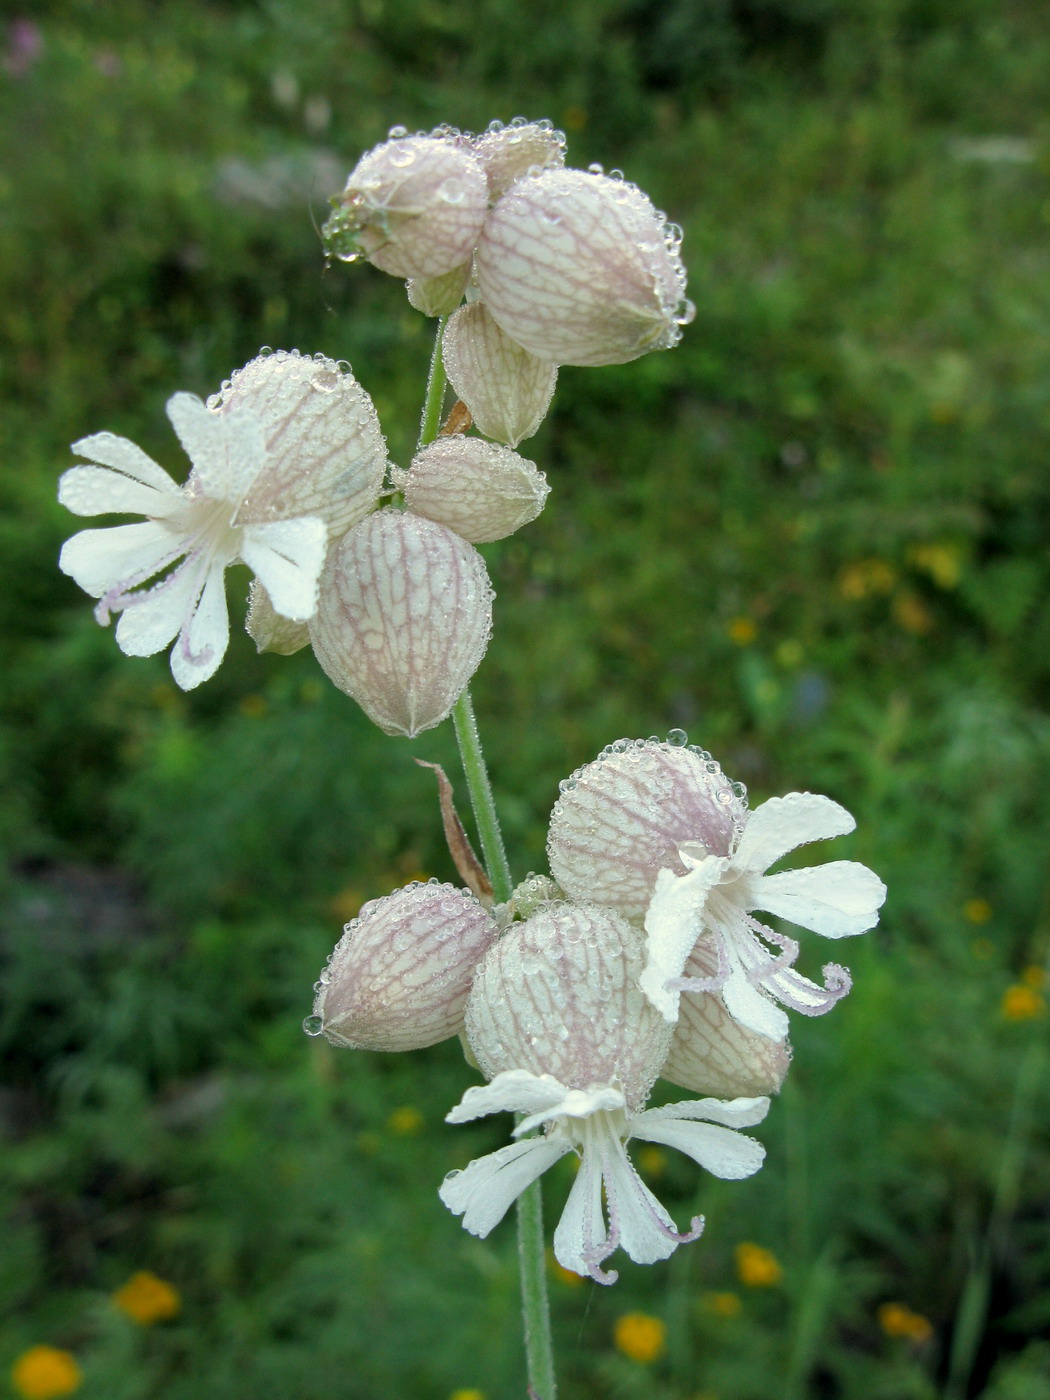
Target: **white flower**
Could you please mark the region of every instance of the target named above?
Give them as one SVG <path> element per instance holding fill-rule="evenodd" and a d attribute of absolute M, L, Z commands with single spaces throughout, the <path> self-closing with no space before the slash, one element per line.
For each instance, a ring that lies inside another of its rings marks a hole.
<path fill-rule="evenodd" d="M 753 1097 L 724 1103 L 709 1099 L 646 1111 L 645 1100 L 667 1053 L 672 1032 L 637 987 L 642 961 L 641 934 L 614 912 L 597 906 L 553 903 L 508 930 L 481 959 L 467 1004 L 466 1029 L 471 1049 L 490 1084 L 469 1089 L 447 1121 L 462 1122 L 504 1109 L 526 1113 L 514 1137 L 544 1124 L 545 1135 L 513 1143 L 446 1177 L 441 1198 L 471 1232 L 484 1237 L 498 1222 L 518 1195 L 560 1157 L 573 1150 L 581 1156 L 581 1166 L 554 1237 L 555 1254 L 564 1267 L 609 1283 L 617 1276 L 601 1270 L 602 1261 L 620 1246 L 639 1264 L 668 1257 L 679 1243 L 698 1237 L 704 1221 L 694 1218 L 689 1231 L 679 1234 L 669 1214 L 637 1176 L 625 1148 L 631 1137 L 676 1147 L 718 1176 L 734 1179 L 751 1175 L 763 1162 L 761 1145 L 730 1130 L 761 1121 L 769 1100 Z M 604 1187 L 608 1226 L 601 1206 Z"/>
<path fill-rule="evenodd" d="M 799 944 L 757 923 L 751 911 L 765 910 L 832 938 L 856 934 L 874 926 L 886 891 L 881 881 L 863 865 L 845 861 L 765 877 L 767 867 L 800 844 L 853 831 L 854 819 L 829 798 L 797 793 L 773 799 L 749 814 L 742 788 L 731 784 L 711 756 L 702 750 L 650 740 L 620 740 L 566 780 L 552 815 L 548 843 L 552 874 L 570 898 L 592 899 L 646 925 L 649 960 L 640 984 L 670 1023 L 678 1018 L 679 992 L 716 993 L 742 1027 L 783 1042 L 789 1025 L 776 1000 L 807 1014 L 823 1013 L 850 988 L 848 972 L 833 963 L 824 967 L 825 987 L 815 985 L 792 968 Z M 693 1048 L 678 1043 L 674 1060 L 703 1058 L 706 1033 L 699 1017 L 690 1017 L 697 1039 Z M 762 1072 L 779 1073 L 775 1056 Z"/>
<path fill-rule="evenodd" d="M 755 920 L 752 910 L 769 912 L 830 938 L 857 935 L 875 926 L 886 888 L 872 871 L 857 862 L 841 860 L 766 876 L 769 867 L 800 844 L 846 834 L 855 828 L 854 818 L 832 799 L 808 793 L 792 793 L 766 802 L 751 813 L 729 856 L 712 854 L 699 842 L 682 843 L 677 852 L 688 873 L 684 875 L 661 869 L 645 919 L 648 961 L 639 983 L 668 1021 L 676 1021 L 680 991 L 718 991 L 729 1013 L 745 1027 L 778 1040 L 786 1035 L 789 1020 L 776 1001 L 808 1015 L 824 1012 L 850 988 L 849 974 L 835 963 L 824 966 L 825 986 L 820 987 L 793 969 L 799 944 Z M 696 976 L 689 960 L 702 936 L 718 959 L 715 976 Z"/>
<path fill-rule="evenodd" d="M 711 1099 L 689 1101 L 635 1113 L 628 1110 L 624 1093 L 614 1085 L 594 1085 L 582 1090 L 568 1087 L 551 1076 L 513 1069 L 499 1074 L 489 1085 L 469 1088 L 460 1104 L 446 1116 L 454 1124 L 506 1109 L 528 1114 L 512 1133 L 515 1139 L 543 1124 L 545 1135 L 526 1138 L 471 1162 L 465 1170 L 449 1173 L 439 1192 L 442 1200 L 474 1235 L 486 1236 L 524 1189 L 565 1154 L 574 1150 L 582 1161 L 554 1235 L 554 1254 L 563 1267 L 605 1283 L 615 1282 L 618 1274 L 601 1270 L 601 1263 L 619 1246 L 637 1263 L 652 1263 L 668 1257 L 679 1244 L 697 1239 L 703 1229 L 704 1217 L 694 1217 L 687 1232 L 678 1232 L 669 1214 L 636 1173 L 625 1148 L 630 1139 L 662 1144 L 683 1152 L 715 1176 L 736 1180 L 752 1175 L 762 1164 L 765 1149 L 754 1140 L 732 1130 L 761 1122 L 769 1106 L 767 1098 L 741 1098 L 728 1102 Z M 603 1211 L 603 1191 L 609 1223 L 607 1228 Z"/>
<path fill-rule="evenodd" d="M 79 532 L 63 546 L 59 566 L 99 602 L 95 615 L 103 625 L 119 611 L 116 640 L 127 655 L 151 656 L 177 638 L 171 654 L 172 673 L 182 689 L 191 689 L 212 675 L 224 656 L 230 635 L 223 577 L 227 566 L 239 559 L 252 567 L 274 610 L 283 618 L 302 622 L 313 616 L 330 527 L 346 528 L 373 506 L 385 471 L 385 446 L 368 396 L 335 362 L 282 353 L 260 357 L 238 372 L 208 407 L 191 393 L 177 393 L 167 402 L 168 415 L 194 469 L 182 487 L 133 443 L 107 432 L 75 442 L 73 450 L 96 465 L 74 467 L 61 477 L 58 499 L 76 514 L 142 513 L 147 522 Z"/>

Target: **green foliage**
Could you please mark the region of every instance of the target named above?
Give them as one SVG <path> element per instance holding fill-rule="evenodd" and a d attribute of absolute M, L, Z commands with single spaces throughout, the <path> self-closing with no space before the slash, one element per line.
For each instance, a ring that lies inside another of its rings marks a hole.
<path fill-rule="evenodd" d="M 572 163 L 620 166 L 682 225 L 697 319 L 678 350 L 611 370 L 562 370 L 553 415 L 526 448 L 555 488 L 537 524 L 486 552 L 498 593 L 496 638 L 473 691 L 516 873 L 543 868 L 545 822 L 560 779 L 614 738 L 683 726 L 761 797 L 798 786 L 832 794 L 859 818 L 844 852 L 878 869 L 892 891 L 880 930 L 846 951 L 857 986 L 832 1017 L 798 1026 L 795 1069 L 763 1132 L 770 1158 L 750 1183 L 699 1182 L 690 1163 L 654 1155 L 646 1165 L 679 1221 L 703 1209 L 707 1236 L 661 1269 L 624 1268 L 613 1291 L 551 1279 L 564 1392 L 593 1398 L 1036 1400 L 1050 1392 L 1046 1051 L 1048 781 L 1047 424 L 1050 420 L 1049 25 L 1036 7 L 971 0 L 572 0 L 567 4 L 434 0 L 53 1 L 30 9 L 43 44 L 23 62 L 11 27 L 0 99 L 0 436 L 0 587 L 4 1045 L 0 1365 L 39 1341 L 73 1349 L 85 1369 L 84 1400 L 315 1400 L 522 1394 L 512 1227 L 474 1241 L 436 1201 L 442 1175 L 503 1140 L 500 1122 L 447 1128 L 441 1118 L 471 1078 L 454 1045 L 404 1057 L 349 1055 L 301 1037 L 313 977 L 358 903 L 420 874 L 450 878 L 430 776 L 412 755 L 455 767 L 452 735 L 433 731 L 410 745 L 384 737 L 326 683 L 309 655 L 259 658 L 242 635 L 213 683 L 183 697 L 163 660 L 125 659 L 54 561 L 73 523 L 53 499 L 71 440 L 104 427 L 128 435 L 179 474 L 181 456 L 161 410 L 175 388 L 207 393 L 265 342 L 346 357 L 375 400 L 396 460 L 414 445 L 430 332 L 394 282 L 365 267 L 323 269 L 316 229 L 347 170 L 391 126 L 548 116 L 568 131 Z M 137 1328 L 108 1296 L 142 1267 L 173 1281 L 184 1304 L 172 1323 Z M 646 1368 L 612 1348 L 614 1319 L 637 1308 L 669 1324 L 666 1355 Z M 783 1283 L 749 1290 L 735 1278 L 733 1248 L 748 1239 L 775 1251 Z M 930 1339 L 883 1334 L 884 1302 L 900 1302 L 932 1324 Z M 1032 1020 L 1003 1015 L 1009 986 L 1027 986 Z M 547 1209 L 558 1210 L 569 1182 L 553 1173 Z"/>

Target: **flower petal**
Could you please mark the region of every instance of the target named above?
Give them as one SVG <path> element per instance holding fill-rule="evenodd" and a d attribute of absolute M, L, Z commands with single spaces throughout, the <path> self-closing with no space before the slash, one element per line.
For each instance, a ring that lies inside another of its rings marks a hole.
<path fill-rule="evenodd" d="M 708 1172 L 722 1179 L 733 1180 L 749 1177 L 759 1170 L 765 1157 L 765 1148 L 754 1139 L 728 1128 L 707 1123 L 668 1118 L 654 1119 L 643 1113 L 632 1125 L 632 1137 L 673 1147 L 689 1156 Z"/>
<path fill-rule="evenodd" d="M 643 1182 L 630 1162 L 622 1142 L 611 1138 L 603 1146 L 602 1162 L 610 1224 L 610 1238 L 615 1239 L 635 1262 L 646 1264 L 667 1258 L 679 1244 L 697 1238 L 703 1230 L 703 1217 L 693 1218 L 690 1232 L 679 1233 L 667 1211 Z"/>
<path fill-rule="evenodd" d="M 199 602 L 187 626 L 183 628 L 170 657 L 171 671 L 178 685 L 184 690 L 193 689 L 214 674 L 225 655 L 229 637 L 229 625 L 225 591 L 225 559 L 212 561 Z"/>
<path fill-rule="evenodd" d="M 710 1097 L 694 1100 L 688 1100 L 645 1111 L 634 1119 L 633 1124 L 644 1120 L 648 1122 L 667 1119 L 679 1121 L 707 1121 L 734 1129 L 751 1126 L 763 1121 L 767 1115 L 770 1104 L 769 1097 L 764 1096 L 743 1096 L 727 1100 Z M 632 1125 L 632 1136 L 642 1136 L 634 1131 Z"/>
<path fill-rule="evenodd" d="M 809 793 L 792 792 L 782 797 L 771 798 L 752 812 L 741 835 L 733 857 L 734 866 L 746 872 L 763 872 L 788 852 L 803 844 L 849 833 L 855 829 L 855 820 L 845 809 L 828 797 Z"/>
<path fill-rule="evenodd" d="M 639 981 L 642 990 L 669 1023 L 677 1020 L 680 991 L 668 984 L 680 978 L 691 953 L 703 930 L 703 918 L 708 894 L 719 882 L 729 863 L 725 857 L 708 856 L 681 877 L 668 870 L 659 871 L 653 896 L 645 916 L 647 962 Z"/>
<path fill-rule="evenodd" d="M 827 937 L 840 937 L 860 934 L 878 923 L 878 911 L 886 898 L 886 887 L 873 871 L 860 863 L 849 861 L 835 861 L 819 866 L 792 870 L 753 879 L 750 886 L 753 906 Z"/>
<path fill-rule="evenodd" d="M 604 1273 L 599 1264 L 616 1246 L 609 1246 L 602 1208 L 602 1176 L 600 1151 L 585 1151 L 553 1237 L 554 1255 L 563 1267 L 603 1283 L 616 1282 L 616 1272 Z"/>
<path fill-rule="evenodd" d="M 58 497 L 60 503 L 77 515 L 88 516 L 110 513 L 137 513 L 154 518 L 163 518 L 178 510 L 183 498 L 177 487 L 169 480 L 169 489 L 159 489 L 120 472 L 101 467 L 77 466 L 65 472 L 60 479 Z"/>
<path fill-rule="evenodd" d="M 169 399 L 166 408 L 167 414 L 194 468 L 194 479 L 209 498 L 237 503 L 243 499 L 264 462 L 265 450 L 262 427 L 257 418 L 247 411 L 220 413 L 208 408 L 196 395 L 180 391 Z"/>
<path fill-rule="evenodd" d="M 264 587 L 275 610 L 281 615 L 294 621 L 306 622 L 316 612 L 319 577 L 324 564 L 327 540 L 327 528 L 322 520 L 309 517 L 244 526 L 239 555 L 253 570 Z"/>
<path fill-rule="evenodd" d="M 81 531 L 64 543 L 59 560 L 59 567 L 92 597 L 100 598 L 116 589 L 128 590 L 146 582 L 184 553 L 187 546 L 179 535 L 160 522 L 145 522 Z"/>
<path fill-rule="evenodd" d="M 721 996 L 728 1011 L 741 1025 L 759 1034 L 778 1041 L 785 1040 L 789 1029 L 789 1022 L 786 1013 L 755 986 L 741 967 L 737 964 L 721 989 Z"/>
<path fill-rule="evenodd" d="M 130 440 L 108 432 L 102 432 L 80 439 L 71 446 L 73 452 L 103 466 L 110 467 L 163 493 L 179 493 L 180 489 L 167 472 Z"/>
<path fill-rule="evenodd" d="M 570 1091 L 552 1076 L 534 1074 L 526 1070 L 508 1070 L 498 1074 L 488 1084 L 468 1088 L 459 1104 L 446 1115 L 446 1122 L 459 1123 L 502 1111 L 525 1112 L 543 1111 L 561 1104 Z"/>
<path fill-rule="evenodd" d="M 463 1227 L 482 1239 L 499 1223 L 511 1205 L 526 1188 L 570 1149 L 568 1143 L 539 1137 L 511 1144 L 472 1162 L 464 1170 L 449 1172 L 439 1190 L 440 1199 L 455 1214 L 463 1216 Z"/>
<path fill-rule="evenodd" d="M 150 656 L 161 650 L 186 626 L 196 608 L 204 579 L 204 570 L 198 557 L 190 556 L 162 580 L 149 588 L 115 597 L 110 606 L 122 609 L 115 633 L 116 641 L 125 654 L 135 656 Z"/>

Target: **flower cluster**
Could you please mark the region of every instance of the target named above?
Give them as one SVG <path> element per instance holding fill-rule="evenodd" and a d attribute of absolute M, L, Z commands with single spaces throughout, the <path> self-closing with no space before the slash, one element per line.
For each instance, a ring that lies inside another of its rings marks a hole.
<path fill-rule="evenodd" d="M 349 262 L 363 257 L 391 275 L 406 278 L 410 302 L 428 315 L 451 316 L 442 336 L 445 360 L 453 386 L 482 433 L 512 447 L 535 432 L 548 410 L 559 365 L 598 366 L 621 363 L 676 344 L 695 310 L 685 297 L 685 272 L 679 256 L 681 234 L 637 187 L 595 165 L 585 171 L 565 169 L 565 137 L 548 123 L 515 119 L 508 127 L 494 121 L 480 137 L 447 127 L 411 136 L 400 127 L 356 165 L 323 231 L 331 254 Z"/>
<path fill-rule="evenodd" d="M 254 572 L 247 626 L 259 649 L 288 654 L 310 643 L 327 676 L 388 733 L 412 736 L 446 719 L 485 653 L 491 631 L 493 591 L 477 544 L 504 538 L 539 515 L 550 488 L 535 464 L 512 450 L 538 427 L 550 405 L 558 364 L 610 365 L 677 342 L 689 311 L 676 231 L 623 177 L 564 169 L 564 137 L 549 124 L 517 120 L 474 137 L 447 128 L 411 137 L 401 128 L 357 164 L 325 230 L 328 248 L 346 261 L 365 256 L 382 270 L 407 279 L 410 302 L 426 314 L 449 316 L 442 339 L 445 367 L 463 408 L 434 440 L 424 442 L 406 470 L 392 465 L 371 399 L 342 361 L 264 350 L 205 403 L 187 392 L 172 396 L 166 410 L 193 468 L 182 487 L 132 442 L 105 432 L 73 444 L 86 461 L 62 475 L 59 499 L 76 514 L 142 513 L 145 522 L 83 531 L 65 543 L 59 564 L 97 603 L 99 623 L 119 613 L 115 639 L 128 655 L 149 656 L 172 644 L 171 673 L 187 691 L 212 676 L 230 640 L 224 570 L 239 559 Z"/>
<path fill-rule="evenodd" d="M 799 943 L 758 922 L 751 911 L 765 910 L 832 938 L 874 927 L 886 890 L 870 869 L 849 860 L 766 875 L 766 869 L 800 844 L 850 832 L 853 818 L 828 798 L 794 792 L 749 811 L 742 788 L 729 782 L 706 752 L 677 743 L 621 740 L 565 781 L 551 817 L 548 847 L 553 878 L 531 875 L 502 907 L 447 884 L 415 884 L 366 906 L 345 931 L 317 985 L 314 1009 L 304 1028 L 339 1045 L 378 1050 L 416 1049 L 460 1033 L 488 1083 L 469 1089 L 447 1120 L 456 1124 L 504 1110 L 521 1114 L 512 1143 L 447 1176 L 440 1197 L 474 1235 L 486 1236 L 526 1187 L 564 1155 L 575 1152 L 581 1164 L 553 1238 L 561 1266 L 607 1283 L 617 1276 L 601 1267 L 618 1246 L 641 1264 L 661 1260 L 704 1228 L 700 1217 L 682 1233 L 633 1168 L 626 1146 L 633 1140 L 677 1148 L 717 1177 L 751 1176 L 763 1162 L 762 1146 L 739 1131 L 761 1121 L 788 1068 L 787 1019 L 781 1004 L 811 1015 L 828 1010 L 850 985 L 846 970 L 829 964 L 821 987 L 794 969 Z M 706 1097 L 647 1109 L 656 1078 Z"/>

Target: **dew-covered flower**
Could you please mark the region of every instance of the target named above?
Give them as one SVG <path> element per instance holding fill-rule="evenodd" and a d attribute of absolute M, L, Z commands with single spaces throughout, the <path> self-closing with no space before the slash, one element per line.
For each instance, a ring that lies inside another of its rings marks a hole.
<path fill-rule="evenodd" d="M 408 471 L 393 469 L 391 482 L 404 493 L 406 506 L 415 513 L 442 524 L 469 542 L 478 543 L 503 539 L 538 516 L 549 493 L 549 485 L 534 463 L 505 447 L 473 437 L 454 434 L 438 438 L 415 454 Z"/>
<path fill-rule="evenodd" d="M 482 659 L 491 633 L 493 594 L 484 562 L 475 548 L 442 524 L 390 507 L 368 515 L 332 546 L 325 566 L 316 615 L 310 620 L 310 636 L 317 659 L 335 685 L 353 698 L 384 732 L 412 737 L 446 719 Z"/>
<path fill-rule="evenodd" d="M 518 116 L 506 125 L 494 120 L 484 133 L 472 139 L 471 148 L 483 167 L 489 184 L 490 199 L 495 201 L 519 178 L 530 172 L 564 167 L 566 143 L 564 133 L 553 128 L 553 124 L 547 119 L 532 122 Z"/>
<path fill-rule="evenodd" d="M 507 335 L 491 316 L 484 303 L 476 301 L 454 312 L 443 333 L 444 363 L 456 394 L 467 405 L 478 431 L 511 447 L 536 433 L 549 408 L 557 379 L 557 366 L 548 360 L 535 357 Z"/>
<path fill-rule="evenodd" d="M 620 741 L 569 779 L 552 815 L 549 844 L 552 873 L 569 896 L 606 902 L 630 918 L 645 918 L 648 960 L 640 984 L 670 1023 L 678 1018 L 680 992 L 717 992 L 730 1013 L 743 1027 L 781 1042 L 787 1034 L 788 1020 L 777 1001 L 810 1016 L 825 1011 L 850 988 L 848 972 L 834 963 L 824 967 L 825 986 L 819 986 L 793 969 L 798 943 L 755 920 L 752 911 L 763 910 L 829 937 L 853 936 L 875 926 L 886 893 L 883 883 L 865 866 L 846 860 L 767 876 L 768 867 L 801 844 L 848 833 L 856 826 L 850 814 L 829 798 L 801 792 L 773 799 L 749 813 L 741 790 L 729 783 L 714 760 L 701 751 L 652 741 Z"/>
<path fill-rule="evenodd" d="M 365 906 L 346 928 L 320 976 L 312 1015 L 303 1025 L 309 1034 L 323 1034 L 334 1045 L 378 1051 L 403 1051 L 431 1046 L 462 1031 L 464 1010 L 475 967 L 497 936 L 496 922 L 473 895 L 453 885 L 415 882 Z"/>
<path fill-rule="evenodd" d="M 627 362 L 651 350 L 675 346 L 694 310 L 684 297 L 685 273 L 679 255 L 680 231 L 671 227 L 637 186 L 602 173 L 554 168 L 519 178 L 494 205 L 484 225 L 475 254 L 475 269 L 482 300 L 495 321 L 510 338 L 539 359 L 561 365 L 597 366 Z"/>
<path fill-rule="evenodd" d="M 409 136 L 403 129 L 395 128 L 391 138 L 363 156 L 348 178 L 347 185 L 323 231 L 328 249 L 345 262 L 365 257 L 384 272 L 404 278 L 426 280 L 440 277 L 469 261 L 488 208 L 488 182 L 483 167 L 473 153 L 451 133 Z"/>
<path fill-rule="evenodd" d="M 213 674 L 226 651 L 229 629 L 223 573 L 238 558 L 253 570 L 275 612 L 288 621 L 304 621 L 314 614 L 329 531 L 345 529 L 374 506 L 386 465 L 385 445 L 371 402 L 352 376 L 334 361 L 281 352 L 261 356 L 236 373 L 207 405 L 190 393 L 176 393 L 168 402 L 167 413 L 194 469 L 182 487 L 131 441 L 106 432 L 75 442 L 73 450 L 95 465 L 76 465 L 61 477 L 58 499 L 76 514 L 142 513 L 146 522 L 79 532 L 64 545 L 59 566 L 99 601 L 95 615 L 103 625 L 117 612 L 116 642 L 129 655 L 150 656 L 177 638 L 171 654 L 172 674 L 183 689 L 193 688 Z"/>
<path fill-rule="evenodd" d="M 447 1176 L 440 1197 L 472 1234 L 487 1236 L 524 1189 L 565 1154 L 576 1152 L 580 1167 L 554 1236 L 555 1256 L 563 1267 L 610 1284 L 617 1276 L 600 1265 L 619 1246 L 639 1264 L 667 1258 L 680 1243 L 697 1238 L 704 1224 L 698 1216 L 683 1234 L 631 1165 L 626 1143 L 633 1139 L 675 1147 L 716 1175 L 731 1179 L 749 1176 L 760 1167 L 764 1153 L 759 1143 L 732 1130 L 762 1121 L 769 1104 L 766 1098 L 706 1099 L 646 1110 L 644 1104 L 665 1056 L 671 1030 L 638 990 L 642 953 L 639 933 L 612 911 L 595 905 L 550 904 L 505 933 L 480 962 L 467 1006 L 466 1029 L 472 1052 L 491 1083 L 469 1089 L 447 1121 L 463 1122 L 504 1110 L 526 1114 L 514 1131 L 516 1141 Z M 540 1126 L 542 1135 L 524 1136 Z"/>

